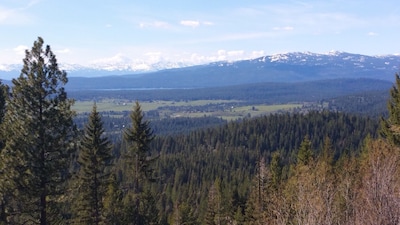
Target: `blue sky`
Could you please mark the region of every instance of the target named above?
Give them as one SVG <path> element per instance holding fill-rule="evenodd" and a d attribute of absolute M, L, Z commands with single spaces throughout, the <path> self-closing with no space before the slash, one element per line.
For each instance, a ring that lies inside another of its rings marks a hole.
<path fill-rule="evenodd" d="M 259 0 L 206 0 L 198 1 L 170 0 L 148 1 L 124 0 L 0 0 L 0 64 L 21 63 L 24 49 L 30 48 L 39 35 L 50 45 L 61 63 L 89 64 L 127 58 L 139 61 L 156 61 L 160 60 L 201 62 L 221 60 L 235 60 L 287 52 L 304 51 L 323 53 L 333 50 L 372 55 L 395 54 L 400 53 L 400 5 L 397 0 L 372 1 L 366 0 L 306 0 L 302 1 L 280 0 L 263 1 Z"/>

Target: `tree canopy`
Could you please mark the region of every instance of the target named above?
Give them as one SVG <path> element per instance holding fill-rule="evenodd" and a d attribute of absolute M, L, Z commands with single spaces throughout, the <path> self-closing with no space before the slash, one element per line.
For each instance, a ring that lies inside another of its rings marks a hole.
<path fill-rule="evenodd" d="M 25 223 L 29 221 L 38 221 L 42 225 L 50 223 L 50 221 L 57 220 L 60 214 L 56 213 L 61 203 L 59 197 L 64 192 L 66 176 L 70 162 L 70 155 L 74 147 L 73 140 L 75 136 L 73 120 L 74 113 L 71 109 L 73 101 L 67 97 L 64 86 L 67 82 L 67 75 L 65 71 L 59 69 L 56 57 L 51 50 L 50 46 L 44 46 L 44 40 L 39 37 L 34 43 L 32 49 L 26 51 L 26 55 L 23 61 L 24 65 L 18 78 L 12 80 L 11 97 L 7 99 L 7 107 L 3 124 L 5 136 L 5 148 L 1 151 L 2 171 L 2 189 L 8 190 L 18 204 L 10 205 L 9 213 L 13 215 L 11 219 L 12 223 Z"/>

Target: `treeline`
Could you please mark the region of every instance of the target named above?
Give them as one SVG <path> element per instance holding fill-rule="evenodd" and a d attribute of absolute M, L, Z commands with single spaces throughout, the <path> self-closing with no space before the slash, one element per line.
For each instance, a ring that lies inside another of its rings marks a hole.
<path fill-rule="evenodd" d="M 153 110 L 145 113 L 145 119 L 151 121 L 150 125 L 154 133 L 158 136 L 173 135 L 189 133 L 196 130 L 226 124 L 227 121 L 217 117 L 207 116 L 192 118 L 185 117 L 167 118 L 160 119 L 158 116 L 152 116 L 152 113 L 157 110 Z M 102 117 L 103 125 L 106 131 L 107 136 L 113 141 L 120 141 L 121 133 L 124 129 L 124 128 L 130 124 L 129 111 L 125 112 L 101 112 Z M 90 113 L 82 113 L 77 115 L 74 120 L 78 128 L 83 128 L 88 121 Z"/>
<path fill-rule="evenodd" d="M 374 118 L 387 117 L 387 102 L 389 98 L 389 95 L 387 90 L 383 91 L 373 91 L 360 93 L 341 96 L 332 99 L 326 100 L 328 103 L 328 109 L 338 111 L 345 112 L 362 115 Z"/>
<path fill-rule="evenodd" d="M 95 105 L 79 130 L 71 107 L 74 101 L 68 97 L 64 87 L 67 81 L 66 73 L 58 69 L 57 61 L 49 46 L 44 46 L 43 38 L 38 38 L 31 50 L 27 51 L 20 77 L 14 80 L 11 89 L 0 84 L 0 224 L 249 224 L 396 224 L 400 222 L 399 174 L 400 118 L 400 78 L 396 75 L 396 86 L 392 88 L 388 106 L 389 116 L 381 122 L 357 115 L 326 111 L 301 114 L 275 114 L 258 118 L 225 123 L 217 127 L 205 127 L 186 133 L 155 136 L 149 120 L 145 119 L 140 104 L 136 101 L 118 138 L 110 138 L 114 133 L 105 129 L 105 124 Z M 179 121 L 171 126 L 179 128 Z"/>

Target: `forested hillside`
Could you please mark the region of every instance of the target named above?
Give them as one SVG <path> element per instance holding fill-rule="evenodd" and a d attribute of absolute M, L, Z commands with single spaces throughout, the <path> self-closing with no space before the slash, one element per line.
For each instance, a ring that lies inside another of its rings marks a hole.
<path fill-rule="evenodd" d="M 81 115 L 77 118 L 71 107 L 74 102 L 63 88 L 68 81 L 65 71 L 59 70 L 56 58 L 49 46 L 45 46 L 42 38 L 38 38 L 31 50 L 27 51 L 20 77 L 14 80 L 11 87 L 0 84 L 0 224 L 243 224 L 398 224 L 400 220 L 399 175 L 400 163 L 400 97 L 399 93 L 400 77 L 396 75 L 396 83 L 390 92 L 387 117 L 380 119 L 372 119 L 364 115 L 325 110 L 276 113 L 254 118 L 249 118 L 227 122 L 221 119 L 209 117 L 194 119 L 161 120 L 157 125 L 152 125 L 145 115 L 139 101 L 135 101 L 130 112 L 126 112 L 124 126 L 115 127 L 116 118 L 105 119 L 94 104 L 90 113 Z M 345 107 L 352 98 L 330 102 L 337 104 L 335 108 Z M 363 98 L 355 96 L 361 102 L 377 101 L 373 97 Z M 176 132 L 167 131 L 166 127 L 172 127 Z"/>
<path fill-rule="evenodd" d="M 262 82 L 243 85 L 236 85 L 214 88 L 173 89 L 130 90 L 90 90 L 70 91 L 70 96 L 77 100 L 82 100 L 99 101 L 106 98 L 146 101 L 163 100 L 186 101 L 213 99 L 237 100 L 255 102 L 263 102 L 273 104 L 285 102 L 316 101 L 323 99 L 328 99 L 351 94 L 357 94 L 365 92 L 380 91 L 388 91 L 393 83 L 375 79 L 343 79 L 332 79 L 304 82 L 280 83 Z"/>
<path fill-rule="evenodd" d="M 159 150 L 161 154 L 156 171 L 163 177 L 157 186 L 158 191 L 164 193 L 165 201 L 171 205 L 161 205 L 167 216 L 176 210 L 171 210 L 175 204 L 188 204 L 195 207 L 200 221 L 205 221 L 207 212 L 208 191 L 217 179 L 224 196 L 220 204 L 224 204 L 224 217 L 233 216 L 235 211 L 237 218 L 245 216 L 245 203 L 249 197 L 250 187 L 260 161 L 268 166 L 274 154 L 279 155 L 280 173 L 285 180 L 290 174 L 290 166 L 296 164 L 298 152 L 302 142 L 310 142 L 308 147 L 312 155 L 319 156 L 323 150 L 324 142 L 330 142 L 329 153 L 335 161 L 344 154 L 357 155 L 360 151 L 366 136 L 376 137 L 377 122 L 360 117 L 352 116 L 339 113 L 321 112 L 313 112 L 306 115 L 293 114 L 271 115 L 260 118 L 238 122 L 233 122 L 218 128 L 213 128 L 196 131 L 189 134 L 176 137 L 166 137 L 155 139 L 153 149 Z M 228 210 L 226 207 L 233 207 Z M 232 205 L 232 201 L 237 203 Z"/>

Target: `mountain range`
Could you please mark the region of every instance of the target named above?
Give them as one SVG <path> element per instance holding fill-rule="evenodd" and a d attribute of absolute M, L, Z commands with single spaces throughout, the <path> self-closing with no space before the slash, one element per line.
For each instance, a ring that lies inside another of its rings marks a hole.
<path fill-rule="evenodd" d="M 192 66 L 183 63 L 179 64 L 157 62 L 151 65 L 143 65 L 139 68 L 119 63 L 107 65 L 100 67 L 87 67 L 76 65 L 61 65 L 69 73 L 69 82 L 66 89 L 78 90 L 115 89 L 161 89 L 217 87 L 265 82 L 299 82 L 343 78 L 366 78 L 390 81 L 394 81 L 394 74 L 399 71 L 400 63 L 400 55 L 370 56 L 336 51 L 325 54 L 319 54 L 307 52 L 297 52 L 271 55 L 253 59 L 230 62 L 224 61 Z M 21 65 L 0 65 L 0 77 L 4 80 L 18 75 Z"/>

